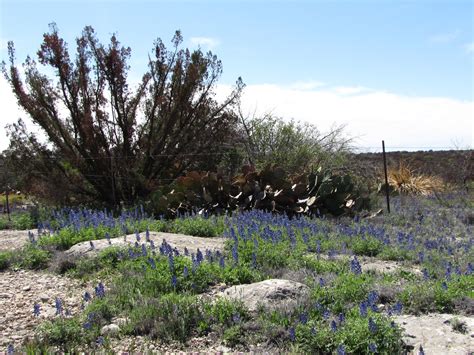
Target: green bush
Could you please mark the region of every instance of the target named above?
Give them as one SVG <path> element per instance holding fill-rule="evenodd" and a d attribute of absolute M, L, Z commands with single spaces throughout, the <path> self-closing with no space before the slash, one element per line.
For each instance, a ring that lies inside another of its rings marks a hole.
<path fill-rule="evenodd" d="M 311 353 L 335 353 L 340 346 L 349 354 L 364 354 L 371 353 L 370 347 L 375 345 L 376 349 L 375 353 L 386 354 L 401 354 L 403 349 L 403 344 L 401 340 L 401 330 L 392 324 L 390 319 L 378 313 L 369 312 L 368 317 L 360 317 L 357 308 L 353 308 L 347 315 L 343 323 L 338 323 L 337 328 L 337 332 L 333 332 L 327 321 L 311 321 L 306 324 L 301 324 L 296 327 L 295 334 L 295 341 L 304 352 Z M 369 319 L 371 319 L 375 325 L 375 329 L 369 329 Z"/>
<path fill-rule="evenodd" d="M 2 271 L 8 269 L 11 264 L 12 254 L 11 252 L 7 251 L 1 251 L 0 254 L 0 271 Z"/>
<path fill-rule="evenodd" d="M 352 241 L 350 247 L 356 255 L 371 256 L 371 257 L 376 256 L 382 251 L 384 245 L 381 241 L 372 237 L 365 237 L 364 239 L 358 238 Z"/>
<path fill-rule="evenodd" d="M 442 280 L 418 282 L 406 287 L 400 295 L 400 298 L 407 312 L 418 314 L 419 313 L 438 312 L 447 313 L 452 312 L 456 309 L 454 302 L 464 296 L 474 299 L 474 278 L 470 275 L 462 275 L 454 278 L 448 282 Z"/>
<path fill-rule="evenodd" d="M 14 212 L 10 214 L 10 221 L 8 220 L 8 216 L 5 214 L 0 215 L 0 230 L 6 229 L 25 230 L 32 229 L 36 226 L 34 220 L 28 212 Z"/>
<path fill-rule="evenodd" d="M 178 218 L 170 222 L 169 230 L 174 233 L 180 233 L 194 236 L 205 237 L 216 237 L 221 235 L 224 231 L 224 223 L 222 217 L 211 217 L 207 218 L 196 216 L 197 217 L 182 218 Z"/>
<path fill-rule="evenodd" d="M 41 344 L 44 346 L 58 346 L 63 351 L 67 353 L 74 352 L 75 347 L 89 343 L 94 339 L 94 335 L 84 331 L 84 329 L 78 318 L 72 318 L 68 319 L 64 318 L 59 318 L 52 321 L 46 322 L 41 324 L 38 330 L 41 338 Z"/>
<path fill-rule="evenodd" d="M 26 244 L 19 252 L 14 255 L 12 263 L 16 266 L 23 268 L 36 270 L 39 269 L 43 269 L 47 267 L 51 258 L 51 253 L 33 244 Z"/>

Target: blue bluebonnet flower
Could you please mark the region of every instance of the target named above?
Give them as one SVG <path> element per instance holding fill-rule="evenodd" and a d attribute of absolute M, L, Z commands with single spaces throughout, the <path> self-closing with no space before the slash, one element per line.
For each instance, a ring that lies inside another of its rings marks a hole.
<path fill-rule="evenodd" d="M 369 318 L 368 323 L 369 331 L 372 333 L 376 333 L 377 331 L 377 326 L 375 322 L 372 318 Z"/>
<path fill-rule="evenodd" d="M 33 233 L 30 231 L 28 231 L 28 237 L 31 244 L 36 244 L 36 242 L 35 238 L 34 233 Z"/>
<path fill-rule="evenodd" d="M 13 355 L 14 353 L 14 348 L 13 344 L 9 344 L 7 348 L 7 354 L 9 355 Z"/>
<path fill-rule="evenodd" d="M 204 260 L 203 255 L 199 248 L 198 247 L 196 254 L 196 260 L 198 263 L 199 264 Z"/>
<path fill-rule="evenodd" d="M 171 278 L 171 284 L 173 288 L 176 288 L 177 286 L 177 279 L 176 275 L 173 274 Z"/>
<path fill-rule="evenodd" d="M 474 271 L 474 267 L 473 267 L 472 263 L 468 263 L 467 266 L 466 270 L 465 275 L 472 275 Z"/>
<path fill-rule="evenodd" d="M 39 317 L 40 313 L 40 306 L 39 304 L 35 302 L 34 305 L 34 307 L 33 312 L 34 316 Z"/>
<path fill-rule="evenodd" d="M 235 244 L 232 249 L 232 256 L 235 263 L 236 264 L 238 264 L 238 250 Z"/>
<path fill-rule="evenodd" d="M 339 324 L 343 324 L 341 323 L 345 322 L 345 317 L 344 313 L 340 313 L 338 317 L 339 321 Z"/>
<path fill-rule="evenodd" d="M 317 254 L 320 254 L 321 252 L 321 244 L 320 240 L 317 240 L 316 250 Z"/>
<path fill-rule="evenodd" d="M 346 355 L 346 353 L 345 348 L 343 344 L 340 344 L 337 349 L 337 354 L 340 355 Z"/>
<path fill-rule="evenodd" d="M 83 323 L 82 327 L 87 330 L 91 329 L 92 328 L 92 324 L 91 321 L 87 320 L 87 321 Z"/>
<path fill-rule="evenodd" d="M 306 324 L 308 321 L 308 316 L 307 312 L 302 312 L 299 317 L 299 320 L 301 324 Z"/>
<path fill-rule="evenodd" d="M 376 303 L 379 297 L 376 291 L 371 291 L 368 296 L 367 301 L 367 303 L 371 310 L 375 312 L 378 312 L 378 308 Z"/>
<path fill-rule="evenodd" d="M 139 230 L 135 231 L 136 241 L 139 242 L 140 242 L 141 239 L 139 231 L 137 231 Z"/>
<path fill-rule="evenodd" d="M 360 314 L 362 317 L 366 317 L 368 312 L 368 306 L 366 301 L 362 301 L 359 306 L 359 310 Z"/>
<path fill-rule="evenodd" d="M 448 286 L 446 282 L 444 280 L 441 285 L 441 286 L 443 290 L 447 290 L 448 288 Z"/>
<path fill-rule="evenodd" d="M 373 353 L 377 353 L 377 345 L 374 343 L 370 343 L 369 346 L 369 352 Z"/>
<path fill-rule="evenodd" d="M 332 320 L 330 325 L 331 327 L 331 331 L 336 332 L 337 330 L 337 325 L 335 321 L 336 320 Z"/>
<path fill-rule="evenodd" d="M 356 256 L 353 256 L 355 257 L 351 260 L 351 264 L 350 267 L 352 272 L 357 275 L 361 274 L 362 272 L 361 266 Z"/>
<path fill-rule="evenodd" d="M 446 265 L 446 269 L 445 274 L 446 279 L 449 280 L 451 279 L 452 269 L 452 265 L 449 261 Z"/>
<path fill-rule="evenodd" d="M 235 313 L 232 315 L 232 319 L 233 323 L 236 323 L 237 324 L 241 322 L 241 315 L 239 313 Z"/>
<path fill-rule="evenodd" d="M 401 302 L 399 300 L 393 307 L 393 309 L 394 313 L 399 314 L 401 314 L 403 307 Z"/>
<path fill-rule="evenodd" d="M 105 341 L 104 337 L 103 336 L 99 336 L 96 341 L 96 343 L 99 347 L 100 346 L 104 345 Z"/>
<path fill-rule="evenodd" d="M 294 342 L 296 338 L 296 332 L 294 327 L 290 327 L 289 330 L 289 334 L 290 340 Z"/>
<path fill-rule="evenodd" d="M 141 245 L 142 252 L 142 256 L 147 256 L 147 252 L 146 245 L 144 244 Z"/>
<path fill-rule="evenodd" d="M 87 291 L 86 291 L 83 296 L 84 301 L 87 302 L 91 300 L 91 296 L 89 292 Z"/>
<path fill-rule="evenodd" d="M 95 293 L 96 297 L 101 298 L 105 297 L 105 288 L 102 282 L 98 282 L 100 283 L 95 287 Z"/>
<path fill-rule="evenodd" d="M 150 257 L 146 260 L 148 260 L 148 262 L 150 265 L 152 269 L 156 269 L 156 264 L 154 259 Z"/>
<path fill-rule="evenodd" d="M 323 317 L 325 320 L 329 319 L 330 315 L 331 315 L 329 310 L 327 309 L 326 308 L 323 312 Z"/>
<path fill-rule="evenodd" d="M 146 227 L 145 236 L 146 242 L 150 242 L 151 241 L 150 238 L 150 234 L 148 226 Z"/>
<path fill-rule="evenodd" d="M 421 344 L 419 350 L 418 355 L 425 355 L 424 349 L 423 348 Z"/>
<path fill-rule="evenodd" d="M 63 310 L 62 301 L 60 298 L 56 298 L 55 302 L 56 314 L 57 315 L 58 315 L 62 314 Z"/>
<path fill-rule="evenodd" d="M 324 287 L 325 286 L 325 282 L 323 278 L 320 277 L 319 280 L 319 285 L 320 287 Z"/>
<path fill-rule="evenodd" d="M 219 260 L 219 265 L 221 268 L 225 268 L 225 261 L 224 256 L 221 256 Z"/>

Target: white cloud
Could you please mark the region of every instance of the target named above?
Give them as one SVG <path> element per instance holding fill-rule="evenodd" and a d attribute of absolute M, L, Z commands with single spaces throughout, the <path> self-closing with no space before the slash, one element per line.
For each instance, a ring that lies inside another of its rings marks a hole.
<path fill-rule="evenodd" d="M 244 112 L 260 114 L 268 112 L 286 118 L 292 118 L 313 123 L 323 132 L 328 130 L 335 125 L 346 124 L 346 134 L 357 138 L 356 147 L 379 147 L 383 138 L 388 148 L 393 147 L 444 147 L 457 148 L 452 144 L 462 147 L 473 147 L 474 127 L 474 102 L 442 97 L 414 97 L 401 95 L 385 91 L 370 90 L 362 86 L 333 87 L 327 86 L 308 89 L 311 85 L 306 86 L 301 82 L 294 85 L 280 85 L 272 84 L 250 85 L 246 87 L 242 97 L 242 107 Z M 30 129 L 34 130 L 34 126 L 29 121 L 27 114 L 19 109 L 9 86 L 4 79 L 0 77 L 0 96 L 2 100 L 2 113 L 0 117 L 0 151 L 8 147 L 8 142 L 4 128 L 6 124 L 16 122 L 19 117 L 24 118 Z M 217 99 L 223 99 L 231 90 L 231 85 L 218 85 L 216 89 Z"/>
<path fill-rule="evenodd" d="M 191 45 L 196 46 L 204 47 L 210 50 L 214 49 L 216 47 L 220 44 L 220 41 L 214 38 L 210 37 L 191 37 L 190 40 Z"/>
<path fill-rule="evenodd" d="M 340 87 L 336 87 L 332 90 L 337 94 L 344 95 L 353 95 L 371 91 L 371 90 L 365 87 L 361 86 L 353 86 L 355 87 L 347 86 L 342 86 Z"/>
<path fill-rule="evenodd" d="M 464 49 L 465 47 L 466 52 L 471 54 L 474 53 L 474 42 L 470 42 L 472 43 L 468 43 L 464 45 Z"/>
<path fill-rule="evenodd" d="M 289 85 L 289 88 L 296 90 L 311 90 L 325 86 L 326 85 L 322 82 L 318 81 L 298 81 Z"/>
<path fill-rule="evenodd" d="M 474 102 L 441 97 L 413 97 L 395 94 L 390 92 L 371 90 L 361 87 L 328 87 L 313 91 L 294 89 L 290 87 L 271 84 L 247 85 L 242 97 L 243 112 L 261 114 L 268 112 L 286 118 L 293 118 L 315 124 L 320 131 L 327 131 L 334 125 L 346 125 L 346 134 L 357 138 L 355 146 L 376 148 L 380 146 L 382 138 L 388 147 L 453 147 L 453 141 L 460 146 L 473 146 L 473 132 Z M 231 87 L 222 85 L 218 87 L 218 98 L 223 98 Z"/>
<path fill-rule="evenodd" d="M 458 29 L 453 31 L 434 35 L 429 38 L 429 41 L 433 43 L 448 43 L 453 41 L 457 39 L 461 33 L 462 32 Z"/>

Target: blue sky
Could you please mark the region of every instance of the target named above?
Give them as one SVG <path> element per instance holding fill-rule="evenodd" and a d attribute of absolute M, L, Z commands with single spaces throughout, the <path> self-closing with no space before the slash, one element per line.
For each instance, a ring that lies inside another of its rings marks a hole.
<path fill-rule="evenodd" d="M 199 43 L 204 50 L 211 49 L 223 61 L 224 73 L 220 81 L 223 90 L 241 76 L 252 95 L 244 100 L 249 109 L 273 110 L 276 114 L 311 121 L 324 129 L 329 127 L 328 122 L 348 125 L 349 130 L 362 138 L 360 145 L 371 145 L 377 143 L 384 132 L 367 130 L 393 110 L 381 107 L 377 112 L 365 105 L 371 105 L 368 94 L 382 106 L 381 96 L 398 107 L 408 104 L 406 111 L 417 110 L 417 117 L 426 116 L 427 122 L 438 120 L 429 140 L 421 130 L 413 133 L 418 139 L 407 140 L 402 129 L 390 140 L 401 146 L 447 146 L 451 144 L 472 145 L 473 91 L 473 46 L 473 1 L 201 1 L 11 1 L 1 0 L 1 58 L 6 59 L 5 43 L 8 39 L 15 42 L 18 60 L 35 53 L 50 22 L 56 22 L 62 35 L 71 44 L 85 25 L 92 25 L 104 41 L 115 31 L 122 43 L 132 47 L 132 67 L 137 77 L 141 73 L 155 38 L 160 37 L 168 44 L 176 29 L 181 29 L 186 46 L 194 47 Z M 341 99 L 350 96 L 351 102 L 334 100 L 337 106 L 347 103 L 351 109 L 346 114 L 319 101 L 330 93 Z M 359 119 L 366 119 L 366 129 L 357 131 L 352 114 L 354 107 L 360 108 Z M 444 125 L 459 118 L 459 130 L 445 137 Z M 452 110 L 452 117 L 438 114 Z M 310 112 L 317 112 L 318 118 L 312 118 Z M 396 118 L 389 118 L 396 129 Z M 362 99 L 355 103 L 354 95 Z M 436 113 L 428 107 L 435 105 Z M 271 102 L 272 95 L 279 100 Z"/>

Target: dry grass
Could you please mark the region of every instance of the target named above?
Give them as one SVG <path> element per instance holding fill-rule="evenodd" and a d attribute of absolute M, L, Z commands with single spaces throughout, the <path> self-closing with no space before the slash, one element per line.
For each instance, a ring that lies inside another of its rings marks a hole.
<path fill-rule="evenodd" d="M 401 162 L 398 169 L 389 169 L 388 174 L 388 183 L 394 190 L 402 194 L 411 195 L 423 195 L 425 196 L 430 195 L 436 192 L 444 190 L 445 184 L 441 178 L 435 176 L 417 175 L 405 163 Z"/>

